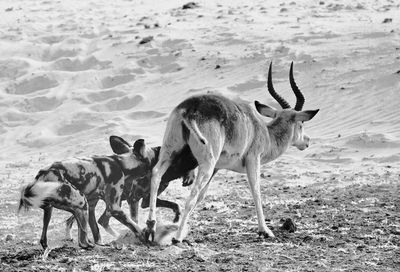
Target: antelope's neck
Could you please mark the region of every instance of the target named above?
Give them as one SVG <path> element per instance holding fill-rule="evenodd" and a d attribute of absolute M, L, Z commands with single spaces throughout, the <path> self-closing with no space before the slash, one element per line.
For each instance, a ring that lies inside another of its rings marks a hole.
<path fill-rule="evenodd" d="M 290 144 L 292 140 L 293 136 L 294 125 L 288 122 L 282 121 L 278 118 L 267 125 L 267 132 L 269 136 L 266 143 L 265 148 L 266 149 L 262 157 L 262 163 L 266 163 L 276 159 L 280 156 L 286 151 Z"/>

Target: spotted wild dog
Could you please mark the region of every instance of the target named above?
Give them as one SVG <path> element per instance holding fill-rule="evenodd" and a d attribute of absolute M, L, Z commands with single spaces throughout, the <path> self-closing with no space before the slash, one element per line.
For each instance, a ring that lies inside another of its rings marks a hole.
<path fill-rule="evenodd" d="M 276 93 L 272 85 L 271 66 L 268 75 L 268 90 L 272 97 L 281 105 L 282 109 L 274 109 L 255 100 L 255 109 L 245 102 L 237 102 L 219 95 L 200 95 L 191 97 L 185 100 L 174 109 L 169 117 L 158 162 L 152 170 L 150 206 L 146 229 L 144 230 L 145 240 L 154 239 L 156 214 L 156 197 L 160 179 L 177 155 L 188 146 L 199 164 L 197 176 L 186 202 L 185 207 L 177 234 L 173 242 L 178 244 L 183 238 L 183 233 L 190 215 L 198 204 L 204 199 L 207 189 L 214 174 L 220 169 L 226 169 L 241 173 L 247 173 L 249 185 L 255 204 L 258 221 L 258 234 L 267 237 L 275 237 L 265 223 L 260 192 L 260 165 L 276 159 L 291 145 L 303 150 L 309 146 L 310 138 L 303 133 L 303 122 L 311 120 L 318 112 L 318 110 L 301 111 L 305 100 L 293 77 L 293 62 L 290 67 L 289 78 L 291 87 L 297 99 L 295 107 L 291 108 L 288 102 Z M 270 122 L 265 121 L 264 117 L 273 118 Z"/>
<path fill-rule="evenodd" d="M 43 248 L 47 250 L 47 230 L 51 216 L 53 207 L 70 212 L 78 223 L 78 242 L 80 247 L 85 248 L 94 247 L 88 238 L 87 225 L 89 223 L 95 243 L 102 244 L 100 232 L 95 217 L 95 207 L 99 199 L 103 199 L 106 204 L 105 221 L 109 221 L 111 215 L 130 229 L 140 238 L 141 231 L 139 227 L 121 208 L 121 200 L 127 196 L 135 196 L 134 180 L 141 180 L 151 172 L 151 168 L 157 161 L 156 155 L 159 150 L 146 147 L 143 140 L 138 140 L 132 147 L 120 137 L 110 136 L 110 143 L 112 148 L 117 154 L 109 156 L 98 156 L 87 158 L 74 158 L 54 163 L 38 172 L 33 182 L 22 188 L 19 209 L 33 207 L 39 207 L 44 210 L 43 227 L 40 242 Z M 178 174 L 172 170 L 171 177 L 179 176 L 192 177 L 192 173 Z M 179 207 L 174 203 L 170 202 L 165 205 L 174 208 Z M 193 166 L 190 171 L 198 165 L 192 155 Z M 130 206 L 137 207 L 137 201 Z M 126 189 L 126 184 L 132 186 Z M 161 201 L 161 206 L 166 203 Z M 191 181 L 185 180 L 186 184 Z M 129 189 L 134 191 L 128 193 Z"/>
<path fill-rule="evenodd" d="M 140 177 L 136 178 L 129 177 L 125 179 L 125 182 L 121 200 L 127 200 L 130 208 L 131 219 L 138 224 L 138 214 L 139 202 L 142 198 L 141 208 L 149 208 L 151 171 L 140 173 Z M 189 148 L 185 148 L 181 153 L 171 164 L 166 173 L 162 176 L 160 186 L 158 190 L 158 196 L 168 187 L 170 181 L 181 178 L 183 179 L 182 186 L 188 186 L 192 184 L 194 180 L 194 170 L 198 165 Z M 134 148 L 139 145 L 145 150 L 152 150 L 146 154 L 138 154 L 132 159 L 145 162 L 150 161 L 150 169 L 154 166 L 158 160 L 160 152 L 160 146 L 147 149 L 143 139 L 137 140 L 132 147 L 124 140 L 117 136 L 111 136 L 110 139 L 111 148 L 115 154 L 122 155 L 130 152 L 130 149 Z M 179 205 L 173 202 L 157 198 L 156 205 L 158 207 L 170 208 L 174 211 L 175 215 L 173 222 L 178 222 L 181 214 Z M 116 238 L 117 234 L 109 224 L 111 213 L 106 209 L 97 222 L 108 232 Z M 76 218 L 72 215 L 66 222 L 66 238 L 71 239 L 70 231 Z M 94 211 L 97 202 L 92 202 L 94 206 L 89 211 L 89 220 L 92 216 L 92 221 L 96 221 L 94 212 L 90 212 L 92 210 Z"/>

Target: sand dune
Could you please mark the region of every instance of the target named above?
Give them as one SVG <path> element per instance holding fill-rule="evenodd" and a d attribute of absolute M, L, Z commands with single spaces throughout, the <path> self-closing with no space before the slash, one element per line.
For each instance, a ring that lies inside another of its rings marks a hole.
<path fill-rule="evenodd" d="M 151 145 L 160 145 L 168 114 L 180 101 L 194 94 L 216 92 L 253 103 L 254 99 L 279 107 L 266 92 L 266 75 L 269 63 L 273 60 L 273 76 L 275 87 L 293 106 L 295 99 L 289 87 L 288 75 L 290 62 L 294 61 L 295 77 L 306 98 L 305 109 L 321 108 L 319 114 L 306 125 L 306 130 L 313 140 L 310 148 L 303 152 L 291 148 L 281 159 L 263 167 L 262 171 L 271 175 L 273 182 L 287 182 L 291 184 L 307 184 L 321 181 L 323 170 L 360 172 L 367 181 L 369 176 L 389 169 L 394 172 L 400 170 L 400 43 L 399 4 L 395 1 L 284 1 L 273 3 L 262 1 L 199 1 L 199 8 L 181 10 L 184 1 L 77 1 L 21 1 L 3 0 L 0 4 L 0 131 L 0 189 L 12 186 L 11 193 L 0 193 L 3 202 L 15 207 L 18 196 L 18 188 L 33 177 L 38 169 L 52 161 L 70 156 L 109 154 L 108 137 L 113 134 L 120 135 L 131 141 L 143 137 Z M 182 189 L 175 188 L 176 192 L 188 193 Z M 232 175 L 222 172 L 221 177 Z"/>

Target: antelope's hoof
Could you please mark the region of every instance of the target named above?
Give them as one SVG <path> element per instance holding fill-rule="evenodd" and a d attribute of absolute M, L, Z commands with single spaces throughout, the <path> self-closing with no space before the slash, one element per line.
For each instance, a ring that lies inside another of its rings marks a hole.
<path fill-rule="evenodd" d="M 147 227 L 143 230 L 144 239 L 146 243 L 150 242 L 154 242 L 155 232 L 155 225 L 156 221 L 154 220 L 147 220 L 146 225 L 147 223 Z"/>

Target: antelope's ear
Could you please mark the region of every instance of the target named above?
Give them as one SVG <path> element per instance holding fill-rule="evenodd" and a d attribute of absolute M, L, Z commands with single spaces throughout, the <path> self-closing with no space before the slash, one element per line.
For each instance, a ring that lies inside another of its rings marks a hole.
<path fill-rule="evenodd" d="M 255 101 L 255 106 L 257 111 L 262 115 L 267 117 L 274 118 L 276 117 L 277 110 L 271 107 L 260 103 L 261 102 Z"/>
<path fill-rule="evenodd" d="M 297 112 L 295 117 L 295 121 L 300 121 L 302 122 L 311 120 L 314 116 L 318 113 L 319 109 L 315 110 L 310 110 Z"/>
<path fill-rule="evenodd" d="M 115 154 L 122 154 L 130 152 L 130 150 L 131 146 L 122 138 L 118 136 L 113 135 L 109 137 L 110 144 L 112 149 Z"/>

